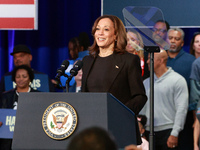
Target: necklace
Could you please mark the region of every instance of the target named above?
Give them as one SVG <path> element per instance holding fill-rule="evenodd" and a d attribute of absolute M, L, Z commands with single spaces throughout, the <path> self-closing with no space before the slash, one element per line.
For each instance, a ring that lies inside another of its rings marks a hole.
<path fill-rule="evenodd" d="M 31 89 L 30 86 L 27 92 L 30 92 Z M 19 97 L 19 93 L 16 89 L 16 93 Z"/>

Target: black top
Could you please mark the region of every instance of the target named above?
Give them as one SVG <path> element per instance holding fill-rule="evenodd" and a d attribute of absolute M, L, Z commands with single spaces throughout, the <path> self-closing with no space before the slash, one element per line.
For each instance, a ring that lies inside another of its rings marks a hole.
<path fill-rule="evenodd" d="M 141 73 L 140 59 L 139 56 L 131 54 L 127 52 L 123 54 L 120 54 L 114 53 L 108 57 L 102 58 L 98 56 L 94 57 L 90 55 L 83 58 L 83 66 L 82 71 L 83 69 L 82 84 L 82 92 L 96 92 L 94 91 L 106 92 L 110 93 L 114 96 L 125 105 L 131 109 L 135 114 L 138 114 L 143 107 L 147 100 L 144 87 L 142 80 Z"/>
<path fill-rule="evenodd" d="M 14 107 L 14 103 L 17 102 L 18 102 L 18 95 L 16 93 L 16 89 L 12 89 L 3 93 L 0 99 L 0 108 L 4 108 L 13 109 Z M 40 92 L 37 90 L 35 90 L 31 88 L 30 92 Z"/>
<path fill-rule="evenodd" d="M 111 56 L 113 55 L 108 55 L 110 56 L 104 57 L 97 56 L 97 57 L 92 68 L 88 78 L 87 83 L 88 91 L 91 92 L 108 92 L 105 90 L 107 90 L 106 88 L 111 84 L 109 79 L 108 74 L 112 73 L 110 68 L 113 66 L 112 58 Z"/>

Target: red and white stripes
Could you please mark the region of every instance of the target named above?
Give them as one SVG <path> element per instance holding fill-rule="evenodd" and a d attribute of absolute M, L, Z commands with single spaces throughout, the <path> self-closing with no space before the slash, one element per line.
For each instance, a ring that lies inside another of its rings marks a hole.
<path fill-rule="evenodd" d="M 37 29 L 37 19 L 38 21 L 37 14 L 37 1 L 39 0 L 0 0 L 0 29 L 27 29 L 25 30 L 32 29 Z"/>

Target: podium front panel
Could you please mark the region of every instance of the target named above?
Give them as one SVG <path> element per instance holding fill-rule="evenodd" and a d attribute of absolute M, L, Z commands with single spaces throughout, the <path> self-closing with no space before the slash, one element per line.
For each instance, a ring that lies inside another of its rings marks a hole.
<path fill-rule="evenodd" d="M 107 130 L 112 132 L 115 137 L 120 135 L 121 141 L 128 141 L 128 144 L 134 140 L 135 129 L 132 125 L 128 126 L 129 122 L 134 122 L 134 114 L 133 114 L 117 100 L 107 93 L 48 93 L 40 92 L 36 93 L 34 92 L 32 93 L 20 93 L 18 105 L 18 109 L 16 115 L 15 131 L 14 132 L 12 148 L 14 150 L 25 150 L 29 149 L 34 150 L 50 149 L 65 150 L 71 138 L 78 133 L 84 129 L 95 126 L 101 127 Z M 77 126 L 75 130 L 72 135 L 65 139 L 61 140 L 56 140 L 51 138 L 47 135 L 43 129 L 42 122 L 42 118 L 45 111 L 51 104 L 60 101 L 65 102 L 69 104 L 74 108 L 76 112 L 78 117 L 78 121 Z M 128 131 L 134 135 L 130 137 L 129 135 L 124 139 L 124 134 Z M 127 142 L 123 143 L 119 143 L 119 147 L 123 147 Z M 119 142 L 119 136 L 115 139 Z"/>

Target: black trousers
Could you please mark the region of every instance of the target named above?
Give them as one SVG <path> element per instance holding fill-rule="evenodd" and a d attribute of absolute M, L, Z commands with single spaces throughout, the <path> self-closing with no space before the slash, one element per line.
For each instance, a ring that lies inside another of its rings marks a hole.
<path fill-rule="evenodd" d="M 180 132 L 179 137 L 180 137 L 179 140 L 179 145 L 181 150 L 192 150 L 194 149 L 193 146 L 194 148 L 193 144 L 194 142 L 193 135 L 193 126 L 192 128 L 194 121 L 193 113 L 192 111 L 188 111 L 184 127 L 184 129 Z"/>
<path fill-rule="evenodd" d="M 155 145 L 154 149 L 157 150 L 180 150 L 178 146 L 174 148 L 169 148 L 167 145 L 167 141 L 169 137 L 172 130 L 173 129 L 169 129 L 165 130 L 156 132 L 154 132 L 154 147 Z M 147 140 L 149 140 L 149 136 L 150 132 L 148 131 L 146 131 Z"/>
<path fill-rule="evenodd" d="M 0 150 L 11 150 L 12 140 L 13 139 L 0 139 Z"/>

